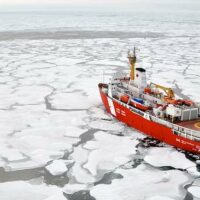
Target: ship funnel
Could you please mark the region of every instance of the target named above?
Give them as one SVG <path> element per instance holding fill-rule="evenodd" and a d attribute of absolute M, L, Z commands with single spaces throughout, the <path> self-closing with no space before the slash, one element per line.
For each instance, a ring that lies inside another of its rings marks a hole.
<path fill-rule="evenodd" d="M 136 55 L 136 51 L 135 46 L 133 51 L 130 51 L 129 49 L 128 53 L 128 57 L 130 65 L 130 80 L 134 80 L 135 76 L 135 65 L 137 60 Z"/>

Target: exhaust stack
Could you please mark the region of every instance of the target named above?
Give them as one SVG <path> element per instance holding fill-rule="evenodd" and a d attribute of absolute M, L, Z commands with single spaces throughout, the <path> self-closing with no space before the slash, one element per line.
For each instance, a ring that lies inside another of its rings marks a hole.
<path fill-rule="evenodd" d="M 135 78 L 135 65 L 137 60 L 136 55 L 135 46 L 133 52 L 128 51 L 130 52 L 128 52 L 128 57 L 130 65 L 130 80 L 134 80 Z"/>

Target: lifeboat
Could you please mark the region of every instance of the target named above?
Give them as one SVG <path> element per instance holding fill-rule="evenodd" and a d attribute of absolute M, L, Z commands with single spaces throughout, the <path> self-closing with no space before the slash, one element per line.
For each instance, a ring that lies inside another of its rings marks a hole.
<path fill-rule="evenodd" d="M 152 94 L 151 88 L 145 88 L 144 91 L 144 93 L 148 94 Z"/>
<path fill-rule="evenodd" d="M 150 109 L 150 107 L 145 105 L 143 99 L 137 98 L 132 98 L 130 102 L 130 105 L 139 109 L 143 111 L 146 111 Z"/>
<path fill-rule="evenodd" d="M 121 101 L 125 103 L 128 103 L 130 97 L 127 95 L 122 95 L 120 98 Z"/>
<path fill-rule="evenodd" d="M 188 105 L 186 106 L 190 106 L 194 105 L 194 102 L 190 100 L 183 100 L 183 104 Z"/>

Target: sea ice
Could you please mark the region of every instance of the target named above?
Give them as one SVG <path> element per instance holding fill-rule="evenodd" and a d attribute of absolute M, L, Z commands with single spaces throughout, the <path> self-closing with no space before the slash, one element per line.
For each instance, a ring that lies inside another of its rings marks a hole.
<path fill-rule="evenodd" d="M 174 199 L 169 197 L 163 196 L 156 196 L 158 195 L 151 197 L 149 198 L 144 199 L 146 200 L 176 200 Z"/>
<path fill-rule="evenodd" d="M 72 194 L 81 190 L 86 190 L 87 189 L 87 185 L 85 184 L 69 184 L 65 185 L 65 187 L 63 188 L 63 192 L 67 194 Z"/>
<path fill-rule="evenodd" d="M 51 103 L 53 108 L 58 109 L 87 109 L 91 107 L 91 105 L 86 96 L 82 95 L 84 94 L 80 92 L 73 92 L 69 93 L 62 93 L 56 94 L 51 96 Z"/>
<path fill-rule="evenodd" d="M 14 182 L 10 182 L 0 183 L 0 189 L 1 199 L 4 200 L 14 200 L 18 199 L 23 200 L 45 200 L 51 197 L 54 198 L 52 197 L 58 196 L 60 200 L 60 199 L 63 200 L 61 197 L 63 196 L 62 191 L 61 189 L 56 186 L 54 186 L 43 184 L 37 185 L 33 185 L 27 182 L 19 181 L 12 181 Z"/>
<path fill-rule="evenodd" d="M 96 198 L 96 200 L 102 200 L 106 199 L 113 200 L 131 200 L 135 199 L 139 200 L 148 199 L 153 196 L 162 196 L 169 199 L 183 199 L 186 193 L 182 191 L 184 184 L 188 179 L 187 175 L 183 172 L 176 170 L 171 170 L 167 172 L 158 170 L 154 168 L 150 168 L 142 163 L 141 165 L 134 169 L 123 170 L 125 169 L 118 169 L 114 172 L 120 174 L 124 177 L 121 179 L 114 179 L 110 185 L 105 184 L 101 184 L 96 186 L 92 188 L 90 192 L 92 196 Z M 166 180 L 166 172 L 168 178 Z"/>
<path fill-rule="evenodd" d="M 78 137 L 83 134 L 83 133 L 87 131 L 86 129 L 82 129 L 75 126 L 66 126 L 66 131 L 64 135 L 68 137 Z"/>
<path fill-rule="evenodd" d="M 91 149 L 91 145 L 94 149 L 89 153 L 88 160 L 84 166 L 84 168 L 87 168 L 93 176 L 96 176 L 98 170 L 109 170 L 114 169 L 114 168 L 124 164 L 130 160 L 132 156 L 136 153 L 136 146 L 139 142 L 136 140 L 132 140 L 128 137 L 122 137 L 108 134 L 108 133 L 102 131 L 98 131 L 100 132 L 95 133 L 94 138 L 95 138 L 95 142 L 89 142 L 84 145 L 84 148 L 89 149 Z"/>
<path fill-rule="evenodd" d="M 188 190 L 194 197 L 199 198 L 200 198 L 200 187 L 198 186 L 192 185 L 194 186 L 189 187 Z"/>
<path fill-rule="evenodd" d="M 66 172 L 68 169 L 66 166 L 66 163 L 62 160 L 54 160 L 51 164 L 47 165 L 46 168 L 49 172 L 51 174 L 55 176 L 60 175 Z"/>
<path fill-rule="evenodd" d="M 88 171 L 88 170 L 83 167 L 84 163 L 86 163 L 87 162 L 89 153 L 88 150 L 85 149 L 80 146 L 79 146 L 75 148 L 73 153 L 70 156 L 70 157 L 74 162 L 74 164 L 69 172 L 69 175 L 67 176 L 75 178 L 75 180 L 79 183 L 91 183 L 95 181 L 95 179 Z"/>
<path fill-rule="evenodd" d="M 110 120 L 111 118 L 111 116 L 107 113 L 105 111 L 103 107 L 99 108 L 100 107 L 94 107 L 89 110 L 93 113 L 90 115 L 94 118 L 101 119 Z"/>
<path fill-rule="evenodd" d="M 150 147 L 152 148 L 148 149 L 147 154 L 144 158 L 145 161 L 150 164 L 156 167 L 170 166 L 176 168 L 182 169 L 186 169 L 197 166 L 196 165 L 196 164 L 188 159 L 187 159 L 183 153 L 179 152 L 173 148 L 171 147 L 161 147 L 163 148 L 157 147 Z"/>
<path fill-rule="evenodd" d="M 1 157 L 8 160 L 9 161 L 15 161 L 22 160 L 26 157 L 16 149 L 11 148 L 3 144 L 1 144 L 0 149 L 0 157 Z"/>
<path fill-rule="evenodd" d="M 113 131 L 122 132 L 124 129 L 124 125 L 122 123 L 115 121 L 99 120 L 95 120 L 93 121 L 88 125 L 91 127 L 95 129 L 98 129 L 108 131 Z"/>

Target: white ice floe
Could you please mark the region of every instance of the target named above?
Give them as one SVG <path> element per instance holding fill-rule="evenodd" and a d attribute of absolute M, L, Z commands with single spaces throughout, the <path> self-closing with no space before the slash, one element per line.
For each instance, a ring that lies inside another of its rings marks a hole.
<path fill-rule="evenodd" d="M 57 194 L 59 195 L 54 195 L 49 197 L 43 200 L 67 200 L 67 198 L 62 195 L 64 194 Z"/>
<path fill-rule="evenodd" d="M 87 109 L 91 107 L 91 105 L 86 96 L 84 96 L 84 94 L 80 92 L 73 92 L 69 93 L 62 93 L 56 94 L 51 96 L 51 103 L 53 108 L 58 109 Z"/>
<path fill-rule="evenodd" d="M 196 164 L 188 159 L 187 159 L 183 153 L 179 152 L 173 148 L 171 147 L 161 147 L 163 148 L 157 147 L 153 147 L 149 149 L 148 148 L 147 154 L 144 158 L 145 161 L 150 164 L 156 167 L 170 166 L 176 168 L 182 169 L 186 169 L 197 166 L 196 165 Z"/>
<path fill-rule="evenodd" d="M 0 142 L 0 156 L 9 161 L 12 161 L 12 163 L 5 163 L 7 167 L 5 166 L 7 170 L 17 170 L 30 168 L 39 167 L 54 159 L 58 159 L 62 157 L 66 151 L 70 152 L 72 150 L 72 146 L 80 141 L 79 136 L 86 131 L 86 129 L 78 128 L 80 126 L 86 125 L 85 119 L 87 115 L 85 111 L 67 112 L 58 111 L 54 112 L 50 110 L 44 111 L 44 107 L 40 105 L 29 105 L 27 106 L 21 106 L 17 107 L 13 110 L 7 111 L 0 111 L 1 119 L 0 127 L 1 127 L 0 133 L 1 137 Z M 30 161 L 27 161 L 27 157 L 31 159 Z M 22 163 L 24 159 L 24 164 Z"/>
<path fill-rule="evenodd" d="M 89 149 L 93 149 L 89 154 L 87 163 L 85 165 L 84 163 L 84 168 L 87 168 L 93 176 L 96 176 L 98 170 L 105 170 L 107 171 L 124 164 L 130 160 L 132 155 L 133 156 L 136 152 L 136 146 L 139 142 L 136 140 L 132 140 L 128 137 L 122 137 L 108 134 L 108 133 L 101 131 L 100 131 L 94 134 L 95 141 L 86 143 L 83 148 Z"/>
<path fill-rule="evenodd" d="M 64 135 L 68 137 L 78 137 L 82 135 L 83 133 L 87 131 L 86 129 L 82 129 L 75 126 L 66 126 L 66 131 Z"/>
<path fill-rule="evenodd" d="M 199 177 L 200 176 L 200 172 L 198 171 L 196 166 L 188 168 L 187 169 L 188 173 L 189 173 L 194 176 Z"/>
<path fill-rule="evenodd" d="M 194 185 L 190 187 L 189 186 L 188 190 L 194 197 L 199 198 L 200 198 L 200 186 L 196 186 Z"/>
<path fill-rule="evenodd" d="M 54 160 L 52 163 L 46 166 L 47 171 L 51 174 L 55 176 L 60 175 L 66 172 L 68 169 L 65 162 L 62 160 Z"/>
<path fill-rule="evenodd" d="M 69 184 L 65 185 L 65 187 L 63 188 L 63 192 L 67 194 L 72 194 L 79 191 L 84 190 L 88 189 L 87 188 L 87 185 L 85 184 Z"/>
<path fill-rule="evenodd" d="M 151 168 L 150 168 L 142 164 L 137 167 L 138 168 L 126 170 L 120 169 L 116 170 L 115 172 L 120 174 L 124 177 L 121 179 L 114 179 L 110 185 L 105 184 L 101 184 L 94 187 L 90 192 L 93 197 L 97 200 L 102 200 L 106 199 L 113 200 L 134 200 L 132 199 L 142 200 L 147 199 L 153 196 L 162 196 L 169 199 L 183 199 L 186 193 L 182 191 L 185 184 L 188 179 L 187 175 L 183 172 L 176 170 L 171 170 L 166 172 Z"/>
<path fill-rule="evenodd" d="M 176 200 L 174 199 L 169 197 L 163 196 L 156 196 L 158 195 L 144 199 L 147 200 Z"/>
<path fill-rule="evenodd" d="M 16 171 L 21 170 L 32 169 L 36 168 L 43 167 L 44 163 L 38 164 L 39 163 L 32 160 L 26 160 L 28 161 L 24 160 L 26 161 L 21 160 L 23 161 L 12 162 L 8 163 L 5 168 L 5 171 Z"/>
<path fill-rule="evenodd" d="M 102 60 L 99 59 L 99 60 L 96 61 L 96 60 L 89 62 L 89 64 L 97 65 L 108 66 L 108 65 L 113 66 L 123 67 L 128 63 L 125 62 L 113 60 L 104 60 L 106 59 Z"/>
<path fill-rule="evenodd" d="M 33 185 L 27 182 L 21 181 L 12 181 L 14 182 L 10 182 L 0 183 L 0 189 L 1 199 L 4 200 L 14 200 L 18 199 L 23 200 L 29 199 L 28 200 L 48 200 L 56 196 L 58 196 L 59 197 L 54 200 L 65 200 L 61 197 L 63 196 L 62 191 L 61 189 L 56 186 L 46 185 L 47 184 L 34 185 L 36 184 Z"/>
<path fill-rule="evenodd" d="M 54 159 L 58 159 L 63 157 L 64 156 L 64 152 L 60 151 L 52 151 L 44 149 L 39 149 L 31 151 L 29 156 L 30 156 L 33 161 L 38 163 L 39 166 L 44 165 L 48 162 Z"/>
<path fill-rule="evenodd" d="M 0 157 L 2 157 L 7 160 L 9 161 L 13 161 L 22 160 L 26 157 L 16 149 L 14 149 L 3 144 L 0 146 Z"/>
<path fill-rule="evenodd" d="M 95 129 L 98 129 L 108 131 L 115 131 L 120 132 L 124 130 L 124 124 L 121 123 L 116 121 L 99 120 L 95 120 L 93 121 L 88 125 L 91 127 Z"/>
<path fill-rule="evenodd" d="M 12 99 L 13 97 L 13 103 L 24 104 L 36 104 L 43 103 L 44 101 L 44 96 L 49 95 L 47 94 L 51 93 L 51 89 L 49 87 L 41 86 L 21 86 L 23 87 L 19 87 L 14 93 Z"/>
<path fill-rule="evenodd" d="M 106 112 L 104 107 L 99 107 L 101 108 L 97 107 L 94 107 L 89 110 L 93 113 L 90 115 L 94 118 L 101 119 L 107 119 L 107 120 L 111 119 L 111 116 L 107 113 Z"/>
<path fill-rule="evenodd" d="M 88 159 L 89 152 L 85 149 L 80 146 L 79 146 L 75 148 L 73 153 L 70 156 L 70 158 L 74 161 L 74 165 L 72 166 L 71 171 L 70 171 L 68 176 L 71 177 L 75 178 L 76 181 L 80 183 L 91 183 L 95 181 L 95 179 L 88 171 L 88 170 L 83 167 L 84 163 L 86 163 Z"/>

